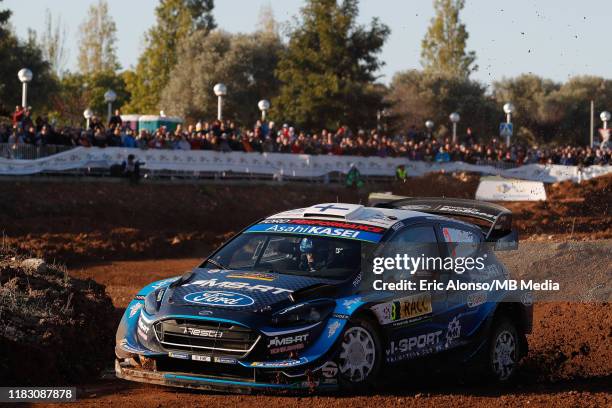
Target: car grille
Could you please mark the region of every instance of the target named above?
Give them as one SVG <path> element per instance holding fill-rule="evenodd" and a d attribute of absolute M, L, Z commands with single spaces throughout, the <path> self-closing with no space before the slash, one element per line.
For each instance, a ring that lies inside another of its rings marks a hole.
<path fill-rule="evenodd" d="M 244 357 L 251 352 L 259 340 L 260 336 L 252 330 L 242 326 L 221 322 L 209 322 L 197 320 L 171 319 L 158 322 L 154 325 L 155 335 L 164 349 L 169 350 L 187 351 L 211 355 L 228 356 L 239 358 Z"/>

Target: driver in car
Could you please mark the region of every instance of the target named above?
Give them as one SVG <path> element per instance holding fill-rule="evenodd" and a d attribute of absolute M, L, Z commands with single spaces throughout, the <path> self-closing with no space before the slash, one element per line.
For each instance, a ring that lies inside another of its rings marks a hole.
<path fill-rule="evenodd" d="M 311 238 L 302 238 L 299 246 L 300 254 L 300 259 L 299 268 L 302 270 L 306 270 L 310 272 L 315 272 L 325 264 L 326 258 L 321 252 L 325 252 L 324 243 L 318 241 Z"/>

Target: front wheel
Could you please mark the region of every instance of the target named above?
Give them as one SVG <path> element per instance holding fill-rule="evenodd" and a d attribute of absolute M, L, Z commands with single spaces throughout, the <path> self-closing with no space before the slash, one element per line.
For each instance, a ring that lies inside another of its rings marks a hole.
<path fill-rule="evenodd" d="M 382 363 L 382 347 L 380 337 L 374 325 L 369 320 L 358 318 L 351 321 L 344 333 L 337 361 L 340 377 L 340 381 L 342 386 L 349 389 L 356 389 L 363 386 L 369 387 L 374 385 L 375 380 L 378 376 Z"/>

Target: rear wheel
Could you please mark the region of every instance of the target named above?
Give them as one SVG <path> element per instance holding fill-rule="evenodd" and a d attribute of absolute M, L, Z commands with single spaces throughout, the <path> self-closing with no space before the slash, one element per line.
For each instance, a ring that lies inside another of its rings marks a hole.
<path fill-rule="evenodd" d="M 494 327 L 490 339 L 488 352 L 487 371 L 491 375 L 498 381 L 503 382 L 510 380 L 515 374 L 521 354 L 521 343 L 518 330 L 514 324 L 506 318 L 502 318 Z"/>
<path fill-rule="evenodd" d="M 378 376 L 382 363 L 382 349 L 380 337 L 374 325 L 369 320 L 358 318 L 350 322 L 348 328 L 345 330 L 338 357 L 338 366 L 341 384 L 346 388 L 353 389 L 364 386 L 372 386 Z"/>

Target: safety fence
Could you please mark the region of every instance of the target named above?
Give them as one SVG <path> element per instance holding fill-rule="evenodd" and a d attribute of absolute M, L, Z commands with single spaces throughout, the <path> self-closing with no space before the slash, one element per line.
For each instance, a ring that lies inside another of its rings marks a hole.
<path fill-rule="evenodd" d="M 74 146 L 52 145 L 36 145 L 19 143 L 0 143 L 0 157 L 5 159 L 26 160 L 34 160 L 54 155 L 74 148 Z"/>
<path fill-rule="evenodd" d="M 434 163 L 414 161 L 399 157 L 369 157 L 267 153 L 221 152 L 205 150 L 170 150 L 122 148 L 117 147 L 103 148 L 89 148 L 79 147 L 48 155 L 50 151 L 43 149 L 48 146 L 39 146 L 43 150 L 33 150 L 28 154 L 41 154 L 37 159 L 18 159 L 14 156 L 0 156 L 0 175 L 56 174 L 97 175 L 109 174 L 110 167 L 124 162 L 133 154 L 141 164 L 143 174 L 152 177 L 238 179 L 245 180 L 258 179 L 282 181 L 286 180 L 305 181 L 328 181 L 341 180 L 353 168 L 357 169 L 363 178 L 371 180 L 389 180 L 394 178 L 398 166 L 403 164 L 408 176 L 420 176 L 434 172 L 469 172 L 550 183 L 566 180 L 580 181 L 612 172 L 612 166 L 591 166 L 584 168 L 573 166 L 529 164 L 514 168 L 500 168 L 490 165 L 477 165 L 459 162 Z"/>

